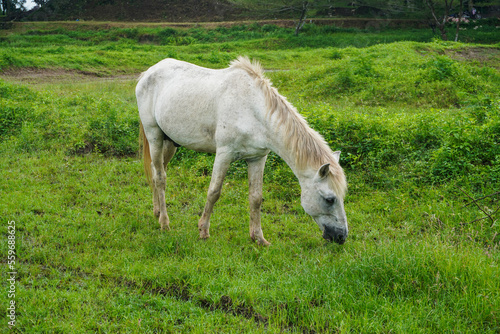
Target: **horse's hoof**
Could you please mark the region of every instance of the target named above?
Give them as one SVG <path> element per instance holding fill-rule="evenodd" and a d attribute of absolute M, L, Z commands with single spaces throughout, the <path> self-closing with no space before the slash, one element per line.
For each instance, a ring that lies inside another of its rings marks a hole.
<path fill-rule="evenodd" d="M 209 238 L 210 236 L 208 231 L 200 230 L 200 239 L 205 240 Z"/>
<path fill-rule="evenodd" d="M 162 231 L 166 230 L 169 231 L 170 229 L 168 217 L 160 216 L 159 221 L 160 226 Z"/>
<path fill-rule="evenodd" d="M 271 245 L 267 240 L 263 239 L 259 239 L 255 241 L 257 242 L 256 243 L 259 245 L 263 246 L 267 246 Z"/>
<path fill-rule="evenodd" d="M 250 238 L 259 245 L 265 246 L 269 246 L 271 244 L 263 237 L 262 232 L 263 231 L 254 232 L 256 231 L 250 231 Z"/>

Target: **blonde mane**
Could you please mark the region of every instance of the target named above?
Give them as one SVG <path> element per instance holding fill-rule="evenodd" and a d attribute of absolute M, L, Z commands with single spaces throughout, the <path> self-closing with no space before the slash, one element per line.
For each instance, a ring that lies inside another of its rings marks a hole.
<path fill-rule="evenodd" d="M 335 159 L 332 151 L 321 135 L 308 126 L 307 121 L 303 118 L 286 98 L 280 95 L 269 79 L 264 76 L 263 70 L 259 62 L 255 61 L 251 62 L 247 57 L 240 56 L 238 59 L 231 62 L 230 67 L 243 69 L 255 79 L 264 93 L 267 104 L 267 112 L 269 117 L 276 115 L 280 127 L 283 127 L 286 148 L 291 152 L 295 152 L 295 162 L 298 168 L 302 169 L 308 166 L 313 168 L 318 169 L 325 163 L 330 163 L 329 183 L 338 196 L 344 197 L 347 187 L 346 179 L 342 169 Z"/>

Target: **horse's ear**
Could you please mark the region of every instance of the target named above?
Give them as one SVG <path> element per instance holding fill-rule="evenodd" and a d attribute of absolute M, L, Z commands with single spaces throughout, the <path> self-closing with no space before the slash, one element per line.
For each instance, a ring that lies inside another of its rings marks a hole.
<path fill-rule="evenodd" d="M 340 159 L 340 157 L 341 151 L 335 151 L 334 153 L 333 151 L 333 156 L 336 162 L 338 163 Z"/>
<path fill-rule="evenodd" d="M 329 170 L 330 164 L 328 163 L 323 165 L 322 165 L 319 170 L 318 173 L 319 178 L 322 179 L 328 176 L 330 169 Z"/>

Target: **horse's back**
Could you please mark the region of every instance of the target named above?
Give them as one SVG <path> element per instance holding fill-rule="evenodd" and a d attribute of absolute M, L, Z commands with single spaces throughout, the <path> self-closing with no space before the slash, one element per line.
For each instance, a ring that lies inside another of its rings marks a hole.
<path fill-rule="evenodd" d="M 172 59 L 165 59 L 147 70 L 140 78 L 136 91 L 141 119 L 143 123 L 157 124 L 167 136 L 180 145 L 199 151 L 214 152 L 223 144 L 229 133 L 233 133 L 236 139 L 248 135 L 256 126 L 256 119 L 255 110 L 264 107 L 264 100 L 257 101 L 261 96 L 253 78 L 246 72 L 240 69 L 229 68 L 217 70 L 205 68 L 192 64 Z M 260 104 L 260 108 L 255 106 Z"/>
<path fill-rule="evenodd" d="M 158 94 L 167 94 L 176 97 L 180 97 L 200 93 L 195 89 L 201 87 L 209 90 L 209 80 L 213 80 L 217 75 L 218 70 L 209 69 L 185 62 L 172 59 L 165 59 L 151 67 L 145 72 L 141 74 L 136 90 L 138 99 L 145 99 L 156 98 Z"/>

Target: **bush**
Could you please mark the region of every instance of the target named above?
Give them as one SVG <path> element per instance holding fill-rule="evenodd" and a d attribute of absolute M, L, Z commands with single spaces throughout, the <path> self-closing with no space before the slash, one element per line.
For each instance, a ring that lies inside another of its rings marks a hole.
<path fill-rule="evenodd" d="M 91 120 L 88 126 L 88 131 L 85 136 L 85 141 L 90 144 L 94 151 L 110 155 L 121 156 L 137 154 L 137 143 L 139 123 L 137 119 L 121 119 L 117 116 L 116 112 L 106 104 L 101 106 L 102 110 L 102 116 Z"/>
<path fill-rule="evenodd" d="M 30 100 L 35 98 L 35 94 L 26 88 L 8 84 L 1 80 L 0 81 L 0 141 L 12 135 L 14 135 L 20 132 L 24 122 L 32 120 L 34 116 L 30 107 Z"/>
<path fill-rule="evenodd" d="M 493 104 L 491 108 L 485 111 L 486 116 L 481 116 L 481 122 L 458 110 L 449 111 L 429 109 L 415 115 L 399 114 L 386 111 L 381 108 L 376 111 L 333 110 L 322 104 L 308 104 L 307 119 L 311 126 L 321 133 L 333 149 L 342 151 L 341 164 L 348 169 L 369 171 L 370 177 L 374 177 L 378 173 L 395 173 L 391 178 L 399 179 L 418 178 L 418 182 L 435 183 L 443 183 L 453 179 L 476 180 L 481 178 L 497 182 L 500 158 L 500 110 L 497 104 Z"/>
<path fill-rule="evenodd" d="M 442 81 L 448 79 L 450 79 L 458 73 L 456 68 L 455 61 L 445 56 L 437 56 L 425 63 L 422 67 L 427 70 L 423 76 L 424 80 L 431 81 Z"/>
<path fill-rule="evenodd" d="M 325 101 L 333 101 L 341 97 L 346 98 L 351 102 L 364 105 L 387 105 L 395 102 L 418 106 L 448 108 L 461 105 L 479 94 L 496 96 L 500 78 L 497 72 L 488 67 L 480 67 L 470 63 L 463 63 L 453 59 L 450 56 L 419 52 L 420 44 L 412 43 L 396 43 L 395 45 L 381 47 L 380 45 L 361 50 L 349 48 L 341 52 L 325 53 L 325 63 L 321 66 L 313 67 L 306 72 L 301 71 L 283 74 L 275 74 L 278 83 L 295 84 L 295 88 L 303 91 L 306 96 Z"/>

